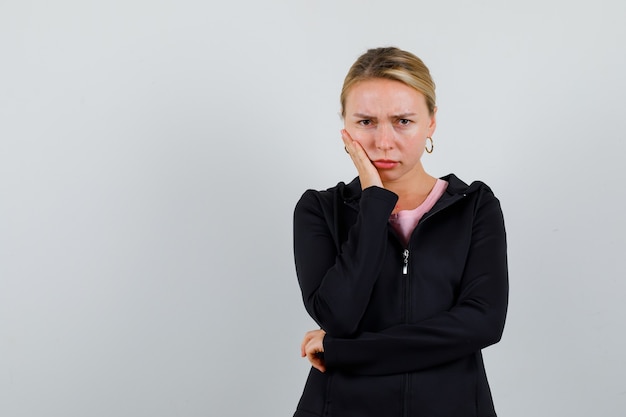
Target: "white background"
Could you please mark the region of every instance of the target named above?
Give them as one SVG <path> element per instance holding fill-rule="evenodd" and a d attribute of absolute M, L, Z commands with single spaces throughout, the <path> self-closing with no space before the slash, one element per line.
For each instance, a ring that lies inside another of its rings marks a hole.
<path fill-rule="evenodd" d="M 433 154 L 423 157 L 427 170 L 438 177 L 453 171 L 465 180 L 484 179 L 501 199 L 508 230 L 511 288 L 509 318 L 502 342 L 486 350 L 486 365 L 500 416 L 622 417 L 626 411 L 625 254 L 624 135 L 626 128 L 626 2 L 617 0 L 435 1 L 231 1 L 227 2 L 144 0 L 74 1 L 0 0 L 0 416 L 291 416 L 298 401 L 309 366 L 299 355 L 300 337 L 313 326 L 302 305 L 293 266 L 291 224 L 294 204 L 306 188 L 326 188 L 356 175 L 340 143 L 339 90 L 350 64 L 369 47 L 396 45 L 425 59 L 438 85 L 439 124 Z"/>

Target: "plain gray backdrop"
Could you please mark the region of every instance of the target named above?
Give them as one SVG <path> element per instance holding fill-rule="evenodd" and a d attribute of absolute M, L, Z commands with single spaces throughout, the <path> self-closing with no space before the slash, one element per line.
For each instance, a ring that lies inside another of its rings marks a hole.
<path fill-rule="evenodd" d="M 295 203 L 306 188 L 326 188 L 357 175 L 341 145 L 338 93 L 350 64 L 369 47 L 394 45 L 414 52 L 428 63 L 437 85 L 439 111 L 434 154 L 423 156 L 426 169 L 437 177 L 453 171 L 466 181 L 485 180 L 501 200 L 508 230 L 511 288 L 509 318 L 502 342 L 484 351 L 499 416 L 622 417 L 626 409 L 625 323 L 626 319 L 624 154 L 626 123 L 626 2 L 618 0 L 436 1 L 200 1 L 132 0 L 86 1 L 0 0 L 0 415 L 8 417 L 161 416 L 291 416 L 309 370 L 298 354 L 303 333 L 315 327 L 302 306 L 292 259 L 292 214 Z"/>

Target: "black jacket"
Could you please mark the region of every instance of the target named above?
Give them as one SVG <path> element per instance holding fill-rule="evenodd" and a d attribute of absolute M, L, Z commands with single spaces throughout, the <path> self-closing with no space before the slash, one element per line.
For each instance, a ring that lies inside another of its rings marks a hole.
<path fill-rule="evenodd" d="M 294 217 L 294 248 L 296 268 L 306 310 L 327 334 L 324 339 L 324 355 L 327 371 L 322 373 L 312 368 L 294 417 L 392 417 L 399 416 L 440 417 L 485 417 L 496 416 L 483 364 L 481 349 L 499 341 L 504 327 L 508 297 L 508 280 L 505 229 L 499 202 L 486 184 L 477 181 L 468 186 L 452 174 L 444 178 L 449 184 L 446 191 L 432 209 L 422 217 L 405 248 L 387 221 L 397 201 L 397 195 L 380 187 L 370 187 L 362 192 L 358 178 L 347 185 L 341 183 L 325 191 L 306 190 L 296 207 Z"/>

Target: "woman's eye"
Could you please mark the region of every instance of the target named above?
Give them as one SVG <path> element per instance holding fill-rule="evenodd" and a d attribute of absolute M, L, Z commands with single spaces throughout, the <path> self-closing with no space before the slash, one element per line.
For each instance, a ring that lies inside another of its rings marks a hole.
<path fill-rule="evenodd" d="M 401 119 L 399 120 L 399 124 L 400 124 L 404 126 L 406 126 L 410 124 L 412 122 L 408 119 Z"/>

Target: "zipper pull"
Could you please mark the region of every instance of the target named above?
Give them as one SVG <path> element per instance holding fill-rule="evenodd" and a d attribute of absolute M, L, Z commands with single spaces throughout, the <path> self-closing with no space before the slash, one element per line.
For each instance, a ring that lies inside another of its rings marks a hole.
<path fill-rule="evenodd" d="M 403 252 L 403 262 L 404 262 L 402 271 L 403 275 L 407 275 L 408 273 L 408 266 L 409 250 L 407 249 L 406 248 Z"/>

